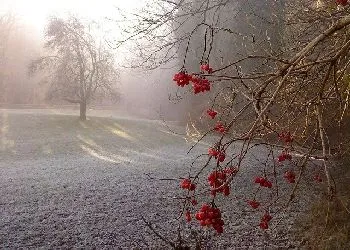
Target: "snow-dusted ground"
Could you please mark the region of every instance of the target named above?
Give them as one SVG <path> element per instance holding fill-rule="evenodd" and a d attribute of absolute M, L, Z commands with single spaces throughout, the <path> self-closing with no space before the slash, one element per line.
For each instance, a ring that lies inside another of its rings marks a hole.
<path fill-rule="evenodd" d="M 138 120 L 134 118 L 112 117 L 92 117 L 84 123 L 79 121 L 73 112 L 53 110 L 6 110 L 2 109 L 0 116 L 0 248 L 115 248 L 130 249 L 138 246 L 144 250 L 148 243 L 151 249 L 167 249 L 144 225 L 141 216 L 164 229 L 162 233 L 174 240 L 172 233 L 176 228 L 174 221 L 179 209 L 178 200 L 172 198 L 179 195 L 179 182 L 158 178 L 177 178 L 186 175 L 189 166 L 195 155 L 206 153 L 209 145 L 205 143 L 199 144 L 191 154 L 185 154 L 193 142 L 186 142 L 183 136 L 170 133 L 159 121 Z M 291 236 L 291 229 L 295 218 L 305 206 L 305 200 L 299 201 L 285 212 L 278 215 L 272 224 L 272 229 L 264 232 L 257 228 L 261 214 L 252 211 L 243 200 L 237 200 L 232 196 L 221 201 L 224 219 L 231 222 L 225 225 L 225 233 L 207 246 L 212 249 L 224 249 L 295 248 L 300 247 Z M 251 158 L 251 162 L 235 181 L 232 188 L 235 195 L 251 197 L 252 191 L 252 178 L 257 174 L 256 159 L 266 153 L 261 147 Z M 178 132 L 183 132 L 181 127 L 174 127 Z M 278 218 L 285 218 L 280 224 Z"/>

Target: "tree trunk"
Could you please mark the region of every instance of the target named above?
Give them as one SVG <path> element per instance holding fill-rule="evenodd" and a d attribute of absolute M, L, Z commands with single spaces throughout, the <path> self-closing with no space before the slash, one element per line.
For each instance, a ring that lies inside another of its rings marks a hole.
<path fill-rule="evenodd" d="M 82 101 L 81 103 L 80 101 L 80 120 L 85 121 L 86 119 L 86 102 Z"/>

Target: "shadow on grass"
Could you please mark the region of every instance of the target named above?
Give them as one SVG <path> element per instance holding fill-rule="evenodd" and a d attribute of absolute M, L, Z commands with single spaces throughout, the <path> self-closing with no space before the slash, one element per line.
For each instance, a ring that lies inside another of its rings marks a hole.
<path fill-rule="evenodd" d="M 10 161 L 13 154 L 24 159 L 38 159 L 41 157 L 64 157 L 68 154 L 86 154 L 101 160 L 117 164 L 126 162 L 131 163 L 133 158 L 141 161 L 145 158 L 159 160 L 166 160 L 166 157 L 160 154 L 158 149 L 165 146 L 173 144 L 181 144 L 186 143 L 184 139 L 172 134 L 161 132 L 163 128 L 159 122 L 153 121 L 119 118 L 114 119 L 105 117 L 89 117 L 87 121 L 82 122 L 75 116 L 58 114 L 26 113 L 12 113 L 3 112 L 0 116 L 1 140 L 0 154 L 7 158 Z"/>

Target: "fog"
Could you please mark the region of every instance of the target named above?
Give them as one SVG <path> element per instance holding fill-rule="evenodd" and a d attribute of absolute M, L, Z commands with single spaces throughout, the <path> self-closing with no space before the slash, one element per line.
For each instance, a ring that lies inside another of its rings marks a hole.
<path fill-rule="evenodd" d="M 1 27 L 0 61 L 1 66 L 0 79 L 1 92 L 0 93 L 0 102 L 2 105 L 11 104 L 38 104 L 43 102 L 44 94 L 37 84 L 37 78 L 29 78 L 27 72 L 28 71 L 27 67 L 31 60 L 40 54 L 42 44 L 38 37 L 33 35 L 33 27 L 28 26 L 23 22 L 18 21 L 15 16 L 8 14 L 3 16 L 0 23 Z"/>
<path fill-rule="evenodd" d="M 98 22 L 101 27 L 101 33 L 105 40 L 112 40 L 116 35 L 121 40 L 117 25 L 106 21 L 105 17 L 112 16 L 108 3 L 113 1 L 107 1 L 97 9 L 97 1 L 92 1 L 90 7 L 80 11 L 76 11 L 82 3 L 76 1 L 70 5 L 59 5 L 55 0 L 51 6 L 39 0 L 38 11 L 34 12 L 28 9 L 31 5 L 22 1 L 2 1 L 0 8 L 1 17 L 0 28 L 1 35 L 0 46 L 0 62 L 1 66 L 0 79 L 1 90 L 0 95 L 0 107 L 13 108 L 26 108 L 30 107 L 39 108 L 76 106 L 61 100 L 51 100 L 46 97 L 50 83 L 43 79 L 41 73 L 29 75 L 28 68 L 31 61 L 43 55 L 47 55 L 43 47 L 44 43 L 44 34 L 48 19 L 51 15 L 60 16 L 73 14 L 85 20 Z M 120 96 L 118 100 L 113 102 L 107 99 L 101 99 L 90 101 L 89 109 L 112 109 L 124 114 L 138 116 L 143 118 L 176 120 L 184 118 L 184 104 L 176 104 L 170 100 L 176 89 L 172 81 L 172 76 L 178 69 L 174 63 L 154 70 L 145 70 L 141 68 L 130 68 L 130 61 L 137 61 L 137 57 L 127 52 L 131 49 L 123 47 L 114 50 L 117 61 L 117 68 L 120 78 L 116 85 Z M 115 8 L 121 10 L 131 10 L 140 1 L 132 1 L 128 3 L 117 1 Z M 109 31 L 109 37 L 104 36 Z"/>
<path fill-rule="evenodd" d="M 189 100 L 188 90 L 179 90 L 172 81 L 172 77 L 181 67 L 182 61 L 185 55 L 187 39 L 183 39 L 202 19 L 202 14 L 198 14 L 192 18 L 190 22 L 184 22 L 180 28 L 176 28 L 177 22 L 169 23 L 151 35 L 129 39 L 130 34 L 143 29 L 143 25 L 147 25 L 147 19 L 143 19 L 143 24 L 136 25 L 138 19 L 132 14 L 142 10 L 152 19 L 152 13 L 156 16 L 159 11 L 167 12 L 165 8 L 157 10 L 156 6 L 145 7 L 150 1 L 131 0 L 127 2 L 123 1 L 91 1 L 88 6 L 82 1 L 54 1 L 50 2 L 38 0 L 30 4 L 26 1 L 18 0 L 14 1 L 2 0 L 0 7 L 1 20 L 0 25 L 1 38 L 0 43 L 0 84 L 1 88 L 0 103 L 1 107 L 23 107 L 33 105 L 39 107 L 62 106 L 78 106 L 63 100 L 47 98 L 50 85 L 50 80 L 42 78 L 45 72 L 28 75 L 29 64 L 34 60 L 43 55 L 50 56 L 43 48 L 45 41 L 45 28 L 48 23 L 49 17 L 55 16 L 62 17 L 73 15 L 86 22 L 95 24 L 94 34 L 100 37 L 101 42 L 108 44 L 115 56 L 119 78 L 116 85 L 119 96 L 117 101 L 112 101 L 106 98 L 99 98 L 91 100 L 88 104 L 90 109 L 111 109 L 123 113 L 153 119 L 180 120 L 188 119 L 189 114 L 204 112 L 202 111 L 215 93 L 204 96 L 193 96 Z M 255 49 L 247 47 L 245 39 L 251 37 L 251 33 L 263 31 L 264 27 L 258 27 L 251 31 L 247 29 L 243 18 L 240 24 L 230 17 L 239 7 L 235 1 L 228 8 L 223 10 L 221 22 L 225 25 L 229 24 L 244 35 L 242 39 L 234 40 L 230 37 L 222 36 L 214 46 L 213 53 L 210 57 L 214 67 L 219 67 L 229 63 L 231 59 L 237 57 L 237 52 L 246 53 Z M 187 55 L 185 67 L 193 72 L 197 71 L 203 49 L 203 35 L 206 31 L 200 29 L 197 33 L 193 34 L 190 44 L 191 48 Z M 166 44 L 170 44 L 177 39 L 180 42 L 170 49 L 157 49 Z M 208 13 L 208 19 L 214 19 L 216 15 Z M 184 9 L 178 12 L 180 16 L 188 10 Z M 169 32 L 173 34 L 164 38 L 163 34 Z M 123 46 L 118 46 L 118 41 L 124 41 Z M 161 39 L 153 40 L 152 35 Z M 242 65 L 243 69 L 248 65 Z M 185 99 L 180 101 L 175 99 Z"/>

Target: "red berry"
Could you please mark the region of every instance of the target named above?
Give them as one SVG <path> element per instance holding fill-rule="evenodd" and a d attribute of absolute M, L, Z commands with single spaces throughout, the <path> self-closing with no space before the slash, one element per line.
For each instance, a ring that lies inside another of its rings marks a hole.
<path fill-rule="evenodd" d="M 208 116 L 209 115 L 213 120 L 217 114 L 217 112 L 216 111 L 212 109 L 208 109 L 207 112 Z"/>
<path fill-rule="evenodd" d="M 213 69 L 208 65 L 210 64 L 202 64 L 200 67 L 201 71 L 207 71 L 210 75 L 213 71 Z"/>
<path fill-rule="evenodd" d="M 272 188 L 272 183 L 269 181 L 265 179 L 263 183 L 260 184 L 261 186 L 269 188 Z"/>
<path fill-rule="evenodd" d="M 268 223 L 265 221 L 261 221 L 259 225 L 261 229 L 265 229 L 264 230 L 268 229 Z"/>
<path fill-rule="evenodd" d="M 230 193 L 230 187 L 227 185 L 225 185 L 223 189 L 223 192 L 224 196 L 228 196 Z"/>
<path fill-rule="evenodd" d="M 217 155 L 219 156 L 217 157 L 219 162 L 223 162 L 224 161 L 226 156 L 225 153 L 221 152 Z"/>
<path fill-rule="evenodd" d="M 187 211 L 185 215 L 187 222 L 190 222 L 192 220 L 190 211 Z"/>
<path fill-rule="evenodd" d="M 199 212 L 197 212 L 195 216 L 197 220 L 199 220 L 200 225 L 203 226 L 213 227 L 218 233 L 222 233 L 223 231 L 223 227 L 224 223 L 222 219 L 221 218 L 221 213 L 219 208 L 216 208 L 212 206 L 206 205 L 208 204 L 203 204 Z"/>
<path fill-rule="evenodd" d="M 281 162 L 286 160 L 286 158 L 284 154 L 283 154 L 279 156 L 278 157 L 278 162 Z"/>
<path fill-rule="evenodd" d="M 202 213 L 203 212 L 207 212 L 210 208 L 210 206 L 206 204 L 203 204 L 201 208 Z"/>
<path fill-rule="evenodd" d="M 186 73 L 182 71 L 180 72 L 175 74 L 173 78 L 174 81 L 176 81 L 176 84 L 181 87 L 185 87 L 183 86 L 188 85 L 192 78 L 191 76 Z"/>
<path fill-rule="evenodd" d="M 208 154 L 212 156 L 217 157 L 219 153 L 220 152 L 212 148 L 209 148 L 208 153 Z"/>
<path fill-rule="evenodd" d="M 201 70 L 204 71 L 208 71 L 210 67 L 209 64 L 202 64 L 200 67 Z"/>
<path fill-rule="evenodd" d="M 215 130 L 221 133 L 225 133 L 226 132 L 226 128 L 224 126 L 221 122 L 217 122 L 216 126 L 214 128 Z"/>
<path fill-rule="evenodd" d="M 262 218 L 262 221 L 266 221 L 267 222 L 271 221 L 272 217 L 270 214 L 267 213 L 266 212 Z"/>
<path fill-rule="evenodd" d="M 201 92 L 210 91 L 210 83 L 206 78 L 202 77 L 200 78 L 196 77 L 192 77 L 191 80 L 193 84 L 194 95 L 195 94 L 197 94 Z"/>
<path fill-rule="evenodd" d="M 215 229 L 219 235 L 220 234 L 223 233 L 223 227 L 221 226 L 216 227 Z"/>
<path fill-rule="evenodd" d="M 192 182 L 188 179 L 184 179 L 181 183 L 181 187 L 184 189 L 188 189 L 190 187 L 191 183 Z"/>
<path fill-rule="evenodd" d="M 265 187 L 271 188 L 272 187 L 272 183 L 266 179 L 262 177 L 256 177 L 254 182 L 260 184 L 260 186 Z"/>
<path fill-rule="evenodd" d="M 258 208 L 260 205 L 260 203 L 254 200 L 250 200 L 249 202 L 248 200 L 248 204 L 254 209 Z"/>
<path fill-rule="evenodd" d="M 295 183 L 295 177 L 296 177 L 294 172 L 291 170 L 290 170 L 286 172 L 285 171 L 284 178 L 286 178 L 289 183 Z"/>
<path fill-rule="evenodd" d="M 205 213 L 203 212 L 198 212 L 195 214 L 195 218 L 198 220 L 203 220 L 205 217 Z"/>
<path fill-rule="evenodd" d="M 262 177 L 256 177 L 254 182 L 258 184 L 261 184 L 265 179 Z"/>
<path fill-rule="evenodd" d="M 278 156 L 278 162 L 281 162 L 287 160 L 291 160 L 292 158 L 293 157 L 289 154 L 285 152 L 282 152 L 281 155 Z"/>
<path fill-rule="evenodd" d="M 191 191 L 195 190 L 196 186 L 196 185 L 192 183 L 190 179 L 184 179 L 181 183 L 181 188 L 190 190 Z"/>

